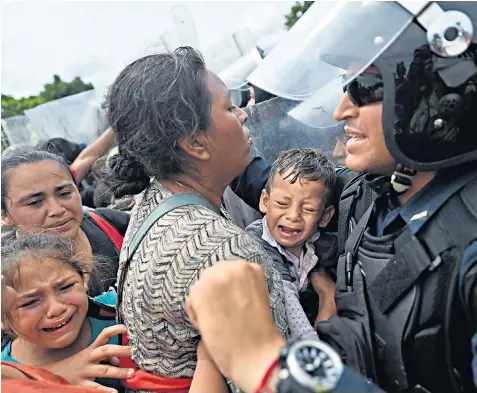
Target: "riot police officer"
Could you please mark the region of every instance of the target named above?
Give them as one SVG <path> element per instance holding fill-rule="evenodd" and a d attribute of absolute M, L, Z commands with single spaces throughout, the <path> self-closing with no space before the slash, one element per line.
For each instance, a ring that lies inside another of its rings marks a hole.
<path fill-rule="evenodd" d="M 322 4 L 318 2 L 312 7 L 320 18 L 317 28 L 298 42 L 290 31 L 290 39 L 275 49 L 249 78 L 249 82 L 287 98 L 322 95 L 333 78 L 342 78 L 344 92 L 334 111 L 335 120 L 346 122 L 345 130 L 348 135 L 346 165 L 351 171 L 339 170 L 343 186 L 340 190 L 338 233 L 340 237 L 336 300 L 338 315 L 318 325 L 319 337 L 339 352 L 344 362 L 376 382 L 387 392 L 447 392 L 476 391 L 472 375 L 472 335 L 477 342 L 477 136 L 474 119 L 477 108 L 477 6 L 471 2 L 364 2 Z M 266 180 L 267 164 L 255 159 L 246 172 L 233 183 L 234 191 L 253 207 L 257 203 L 259 191 Z M 295 70 L 293 84 L 281 74 L 290 69 Z M 266 70 L 266 62 L 274 65 Z M 287 60 L 279 53 L 287 53 Z"/>

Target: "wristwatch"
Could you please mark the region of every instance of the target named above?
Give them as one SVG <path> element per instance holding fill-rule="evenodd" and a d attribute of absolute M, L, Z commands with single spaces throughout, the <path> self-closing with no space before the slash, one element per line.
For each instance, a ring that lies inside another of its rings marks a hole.
<path fill-rule="evenodd" d="M 340 357 L 337 352 L 328 345 L 318 340 L 302 340 L 289 343 L 280 351 L 279 360 L 280 371 L 276 391 L 280 393 L 321 393 L 332 392 L 337 385 L 343 372 L 344 367 Z"/>

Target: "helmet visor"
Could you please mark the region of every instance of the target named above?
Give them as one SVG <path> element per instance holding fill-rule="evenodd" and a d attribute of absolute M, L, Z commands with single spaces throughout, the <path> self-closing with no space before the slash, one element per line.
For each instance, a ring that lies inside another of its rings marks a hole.
<path fill-rule="evenodd" d="M 222 71 L 218 75 L 219 77 L 225 84 L 230 90 L 243 90 L 247 88 L 247 83 L 246 79 L 249 74 L 255 69 L 262 60 L 261 56 L 256 48 L 253 48 L 248 54 L 240 58 L 228 67 Z"/>
<path fill-rule="evenodd" d="M 289 32 L 283 41 L 277 45 L 248 78 L 250 83 L 277 96 L 293 100 L 305 101 L 339 75 L 344 75 L 343 83 L 347 84 L 365 69 L 394 42 L 413 20 L 414 16 L 404 8 L 395 2 L 378 2 L 372 1 L 350 2 L 335 2 L 322 1 L 314 3 Z"/>
<path fill-rule="evenodd" d="M 343 94 L 343 77 L 341 76 L 335 78 L 318 92 L 307 100 L 300 104 L 290 111 L 289 116 L 310 127 L 318 129 L 325 129 L 329 127 L 333 127 L 337 125 L 337 121 L 333 118 L 333 114 Z"/>
<path fill-rule="evenodd" d="M 337 155 L 335 151 L 338 135 L 344 135 L 343 124 L 341 123 L 328 128 L 324 127 L 319 130 L 322 132 L 317 132 L 317 129 L 302 122 L 289 115 L 290 110 L 297 106 L 296 101 L 286 100 L 278 97 L 244 109 L 249 115 L 246 125 L 250 130 L 250 134 L 254 142 L 254 148 L 258 150 L 262 156 L 270 162 L 274 161 L 280 152 L 286 150 L 294 148 L 310 148 L 325 154 L 332 160 L 337 163 L 341 163 L 342 155 Z M 322 119 L 329 124 L 327 116 Z"/>

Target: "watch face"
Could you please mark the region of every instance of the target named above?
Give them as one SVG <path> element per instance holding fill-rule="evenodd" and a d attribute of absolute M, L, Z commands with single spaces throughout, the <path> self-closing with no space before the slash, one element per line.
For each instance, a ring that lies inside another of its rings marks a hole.
<path fill-rule="evenodd" d="M 321 342 L 309 341 L 304 341 L 297 343 L 290 348 L 288 359 L 289 370 L 291 374 L 299 383 L 304 385 L 315 391 L 321 391 L 325 392 L 335 387 L 342 372 L 343 368 L 341 360 L 334 350 Z"/>

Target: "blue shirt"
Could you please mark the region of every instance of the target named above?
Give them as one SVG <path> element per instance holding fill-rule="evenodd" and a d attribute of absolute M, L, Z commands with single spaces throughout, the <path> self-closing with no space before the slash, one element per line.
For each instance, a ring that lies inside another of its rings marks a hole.
<path fill-rule="evenodd" d="M 436 175 L 430 182 L 417 193 L 410 198 L 408 202 L 391 210 L 388 207 L 387 199 L 383 198 L 377 201 L 377 211 L 376 232 L 378 236 L 388 233 L 398 219 L 408 226 L 413 234 L 416 234 L 424 225 L 440 208 L 448 199 L 477 176 L 477 171 L 469 171 L 457 176 L 453 167 L 439 172 Z"/>
<path fill-rule="evenodd" d="M 110 320 L 101 320 L 97 319 L 87 316 L 90 324 L 91 330 L 91 338 L 88 344 L 88 346 L 92 344 L 103 330 L 107 327 L 111 326 L 116 325 L 116 321 L 114 319 Z M 104 292 L 103 294 L 93 298 L 97 302 L 107 305 L 115 306 L 117 294 L 114 291 Z M 11 349 L 12 341 L 9 341 L 2 351 L 1 356 L 2 361 L 8 361 L 16 363 L 21 363 L 11 356 Z M 109 341 L 109 344 L 119 344 L 118 337 L 116 336 Z"/>

